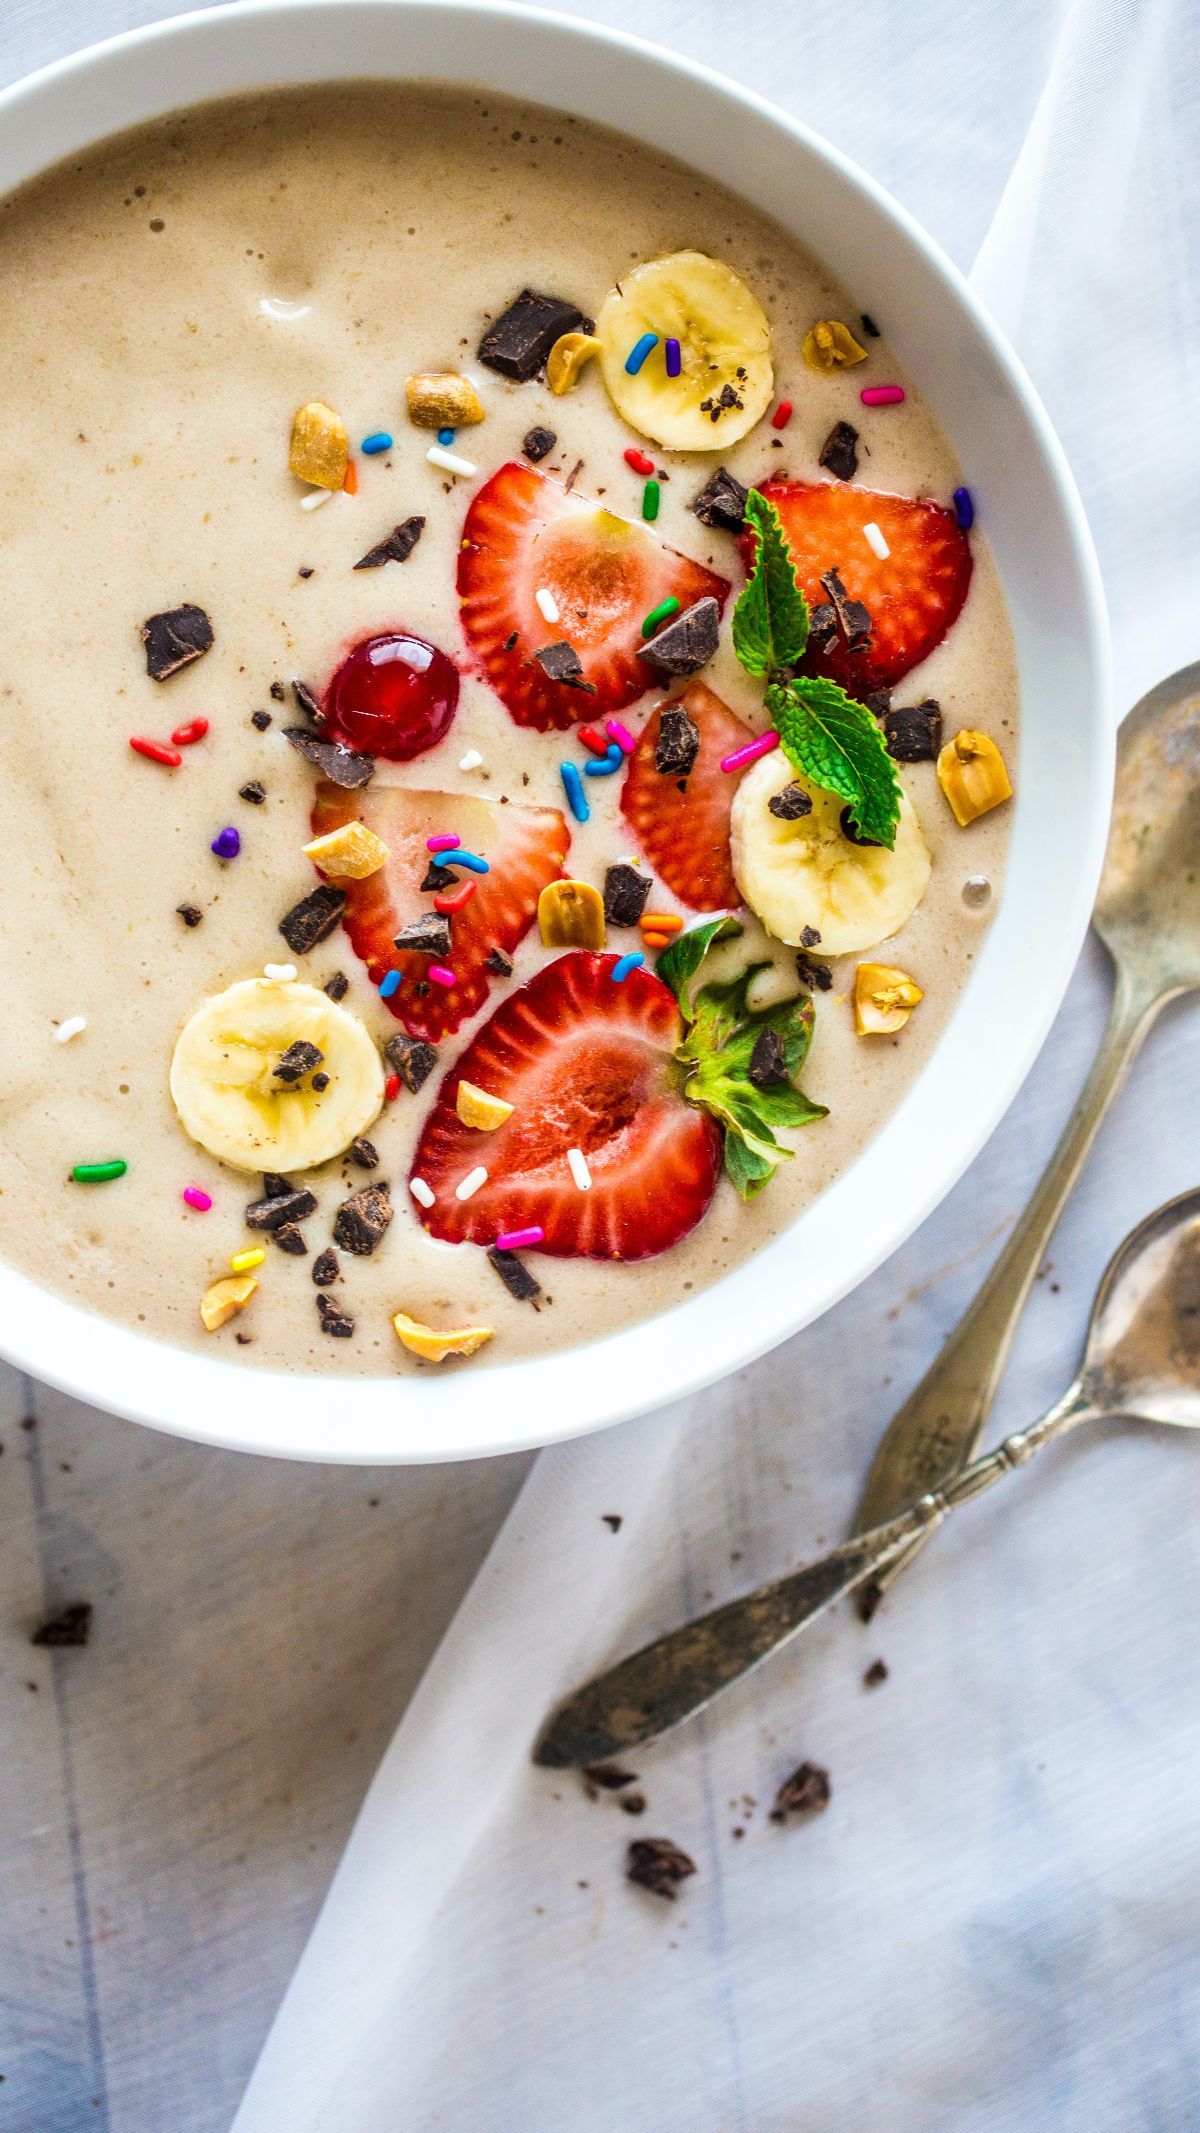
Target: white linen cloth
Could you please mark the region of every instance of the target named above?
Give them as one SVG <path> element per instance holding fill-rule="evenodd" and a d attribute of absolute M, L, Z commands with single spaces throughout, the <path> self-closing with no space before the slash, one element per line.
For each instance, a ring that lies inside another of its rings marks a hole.
<path fill-rule="evenodd" d="M 1164 2133 L 1192 2122 L 1200 2085 L 1197 1638 L 1200 1442 L 1125 1428 L 1071 1443 L 952 1523 L 864 1631 L 845 1609 L 671 1740 L 631 1758 L 651 1803 L 639 1822 L 528 1761 L 546 1707 L 589 1672 L 705 1602 L 781 1570 L 846 1529 L 879 1430 L 954 1321 L 1037 1175 L 1098 1038 L 1108 980 L 1092 947 L 1039 1068 L 985 1155 L 923 1234 L 845 1304 L 765 1363 L 684 1408 L 542 1455 L 387 1754 L 236 2122 L 236 2133 L 496 2133 L 496 2129 L 924 2133 Z M 1059 16 L 1037 0 L 908 7 L 812 3 L 803 11 L 607 7 L 606 16 L 716 59 L 837 138 L 910 203 L 975 271 L 1048 401 L 1085 492 L 1112 601 L 1122 704 L 1200 650 L 1195 499 L 1200 493 L 1200 18 L 1169 0 L 1081 0 Z M 1121 1234 L 1159 1199 L 1194 1182 L 1197 1019 L 1184 1007 L 1158 1031 L 1057 1237 L 995 1416 L 995 1434 L 1041 1412 L 1074 1372 L 1093 1281 Z M 699 1867 L 674 1906 L 622 1883 L 624 1844 L 652 1832 L 682 1843 Z M 776 1785 L 806 1755 L 831 1768 L 833 1804 L 815 1824 L 783 1830 L 765 1820 Z M 882 1652 L 890 1679 L 866 1692 L 862 1666 Z"/>

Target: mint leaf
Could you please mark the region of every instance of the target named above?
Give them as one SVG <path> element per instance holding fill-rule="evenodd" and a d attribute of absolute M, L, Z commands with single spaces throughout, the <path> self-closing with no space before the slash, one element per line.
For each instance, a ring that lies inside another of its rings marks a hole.
<path fill-rule="evenodd" d="M 735 653 L 746 672 L 757 678 L 767 678 L 799 661 L 806 647 L 809 626 L 807 602 L 799 586 L 779 516 L 773 505 L 756 491 L 750 491 L 745 508 L 745 519 L 758 535 L 753 571 L 734 608 L 732 638 Z"/>
<path fill-rule="evenodd" d="M 673 991 L 687 1021 L 693 1018 L 690 983 L 699 970 L 710 949 L 716 942 L 740 936 L 743 930 L 739 921 L 728 914 L 679 934 L 656 961 L 656 973 Z"/>
<path fill-rule="evenodd" d="M 810 995 L 796 995 L 758 1011 L 747 1008 L 747 995 L 753 979 L 765 964 L 744 967 L 733 979 L 704 987 L 694 1004 L 692 1028 L 675 1056 L 685 1069 L 683 1097 L 716 1117 L 723 1127 L 725 1167 L 740 1196 L 749 1200 L 767 1184 L 779 1162 L 790 1158 L 793 1152 L 778 1142 L 775 1128 L 797 1128 L 826 1113 L 790 1084 L 807 1056 L 815 1016 Z M 781 1038 L 789 1080 L 760 1089 L 749 1078 L 749 1067 L 757 1040 L 764 1028 L 774 1030 Z"/>
<path fill-rule="evenodd" d="M 836 682 L 820 677 L 798 677 L 767 688 L 766 705 L 789 761 L 813 784 L 838 796 L 848 805 L 852 824 L 863 838 L 892 850 L 901 804 L 901 787 L 878 724 L 865 706 L 847 695 Z"/>

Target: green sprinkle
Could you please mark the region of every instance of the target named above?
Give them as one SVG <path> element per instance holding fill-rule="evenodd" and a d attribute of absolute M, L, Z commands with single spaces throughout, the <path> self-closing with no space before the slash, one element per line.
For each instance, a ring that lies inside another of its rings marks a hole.
<path fill-rule="evenodd" d="M 657 480 L 651 479 L 644 484 L 642 503 L 642 516 L 644 521 L 651 522 L 657 519 L 660 501 L 660 485 Z"/>
<path fill-rule="evenodd" d="M 641 636 L 648 639 L 662 623 L 680 610 L 680 600 L 674 596 L 669 596 L 648 613 L 641 625 Z"/>
<path fill-rule="evenodd" d="M 114 1159 L 108 1161 L 76 1164 L 73 1168 L 70 1175 L 75 1182 L 87 1184 L 97 1184 L 111 1181 L 125 1174 L 129 1165 L 122 1159 Z"/>

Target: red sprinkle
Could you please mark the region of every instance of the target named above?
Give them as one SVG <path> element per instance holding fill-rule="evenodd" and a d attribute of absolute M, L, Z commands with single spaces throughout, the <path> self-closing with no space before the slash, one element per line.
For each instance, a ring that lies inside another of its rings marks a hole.
<path fill-rule="evenodd" d="M 203 717 L 199 717 L 178 728 L 171 735 L 172 743 L 177 747 L 184 747 L 192 744 L 203 738 L 209 730 L 209 721 Z"/>
<path fill-rule="evenodd" d="M 623 455 L 626 462 L 634 472 L 644 477 L 653 476 L 655 469 L 654 461 L 647 455 L 635 447 L 628 447 Z"/>
<path fill-rule="evenodd" d="M 790 421 L 793 411 L 793 402 L 785 399 L 780 401 L 771 419 L 771 427 L 777 431 L 782 431 Z"/>
<path fill-rule="evenodd" d="M 400 1075 L 393 1074 L 385 1081 L 385 1101 L 392 1102 L 397 1098 L 400 1092 L 401 1084 Z"/>
<path fill-rule="evenodd" d="M 167 767 L 179 767 L 182 762 L 182 755 L 176 749 L 143 737 L 129 737 L 129 744 L 132 749 L 147 758 Z"/>
<path fill-rule="evenodd" d="M 589 724 L 576 728 L 576 737 L 580 744 L 592 755 L 603 755 L 608 745 L 606 736 L 594 725 Z"/>
<path fill-rule="evenodd" d="M 455 891 L 435 894 L 433 901 L 435 910 L 444 915 L 454 914 L 461 910 L 474 894 L 477 886 L 476 880 L 469 875 Z"/>

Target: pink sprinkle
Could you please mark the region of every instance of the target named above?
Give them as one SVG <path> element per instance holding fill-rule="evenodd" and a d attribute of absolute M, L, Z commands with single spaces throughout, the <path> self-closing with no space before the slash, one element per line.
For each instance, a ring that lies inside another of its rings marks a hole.
<path fill-rule="evenodd" d="M 182 1198 L 187 1205 L 200 1212 L 207 1212 L 213 1207 L 212 1197 L 200 1188 L 193 1186 L 189 1186 L 183 1189 Z"/>
<path fill-rule="evenodd" d="M 427 971 L 428 979 L 446 988 L 454 986 L 457 981 L 455 972 L 447 966 L 436 964 L 430 964 Z"/>
<path fill-rule="evenodd" d="M 732 772 L 740 769 L 770 752 L 779 745 L 779 734 L 773 730 L 744 745 L 721 760 L 720 767 L 723 772 Z"/>
<path fill-rule="evenodd" d="M 496 1240 L 494 1250 L 511 1251 L 535 1246 L 543 1241 L 545 1234 L 544 1228 L 539 1225 L 533 1225 L 501 1234 Z"/>
<path fill-rule="evenodd" d="M 426 841 L 426 848 L 432 853 L 459 848 L 460 841 L 457 835 L 446 833 L 428 837 Z"/>
<path fill-rule="evenodd" d="M 903 388 L 896 385 L 881 386 L 864 388 L 860 393 L 860 401 L 867 406 L 880 406 L 898 404 L 904 402 L 906 396 Z"/>
<path fill-rule="evenodd" d="M 631 754 L 636 747 L 635 739 L 623 723 L 615 719 L 608 719 L 606 723 L 605 729 L 611 740 L 619 746 L 624 754 Z"/>

